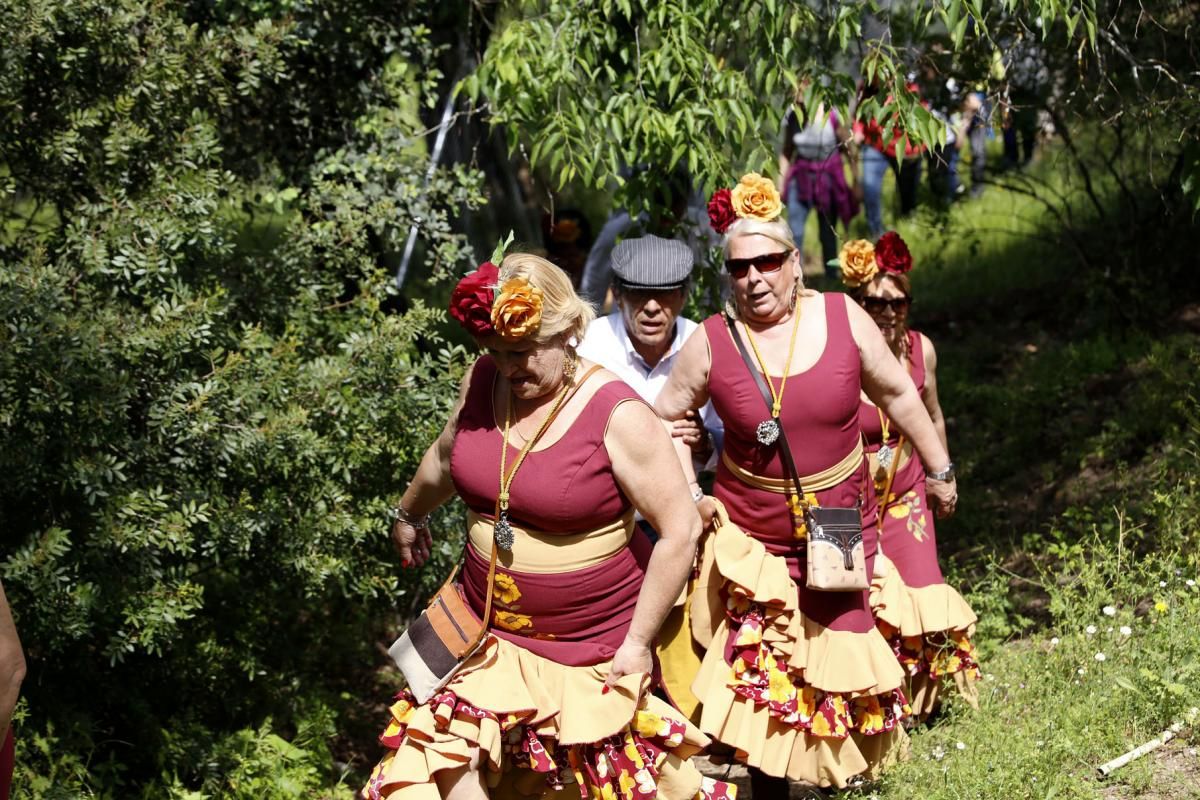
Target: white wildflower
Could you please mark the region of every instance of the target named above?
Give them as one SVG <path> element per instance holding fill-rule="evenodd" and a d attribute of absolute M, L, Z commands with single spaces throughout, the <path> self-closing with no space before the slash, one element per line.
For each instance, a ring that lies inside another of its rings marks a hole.
<path fill-rule="evenodd" d="M 1052 637 L 1049 641 L 1049 642 L 1052 647 L 1058 645 L 1060 641 L 1058 637 Z"/>
<path fill-rule="evenodd" d="M 964 742 L 960 741 L 955 744 L 957 750 L 962 751 L 966 749 L 966 745 Z"/>
<path fill-rule="evenodd" d="M 1077 671 L 1077 674 L 1082 676 L 1086 673 L 1086 669 L 1084 667 L 1080 667 Z"/>
<path fill-rule="evenodd" d="M 1168 585 L 1166 581 L 1160 581 L 1159 584 L 1160 588 L 1164 588 Z"/>
<path fill-rule="evenodd" d="M 1132 633 L 1132 629 L 1129 625 L 1124 625 L 1120 627 L 1119 631 L 1122 636 L 1130 636 Z"/>
<path fill-rule="evenodd" d="M 1093 658 L 1098 662 L 1102 662 L 1106 660 L 1106 655 L 1102 652 L 1097 652 Z"/>
<path fill-rule="evenodd" d="M 1088 625 L 1085 629 L 1085 631 L 1089 636 L 1097 633 L 1098 629 L 1095 625 Z"/>
<path fill-rule="evenodd" d="M 1108 605 L 1103 607 L 1102 611 L 1104 615 L 1111 617 L 1116 615 L 1117 610 L 1114 606 Z"/>

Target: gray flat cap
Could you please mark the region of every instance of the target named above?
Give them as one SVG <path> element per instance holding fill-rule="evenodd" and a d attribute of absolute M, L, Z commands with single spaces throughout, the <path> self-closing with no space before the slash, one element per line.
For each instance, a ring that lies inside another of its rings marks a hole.
<path fill-rule="evenodd" d="M 646 290 L 667 290 L 679 288 L 688 283 L 694 264 L 693 251 L 683 242 L 651 235 L 641 237 L 625 239 L 615 246 L 611 258 L 613 272 L 622 288 Z"/>

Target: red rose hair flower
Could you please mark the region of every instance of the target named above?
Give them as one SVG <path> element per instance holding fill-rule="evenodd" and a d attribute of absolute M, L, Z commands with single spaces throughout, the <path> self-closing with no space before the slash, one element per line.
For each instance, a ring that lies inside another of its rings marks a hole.
<path fill-rule="evenodd" d="M 449 304 L 449 313 L 456 320 L 474 337 L 483 337 L 495 333 L 491 317 L 496 287 L 499 281 L 499 274 L 497 266 L 490 262 L 485 262 L 476 270 L 463 277 L 453 290 Z"/>
<path fill-rule="evenodd" d="M 899 234 L 894 231 L 888 231 L 882 235 L 875 245 L 875 259 L 881 270 L 896 274 L 904 274 L 910 271 L 913 266 L 912 256 L 906 244 Z"/>
<path fill-rule="evenodd" d="M 732 204 L 731 189 L 722 188 L 715 191 L 707 206 L 710 224 L 714 231 L 720 235 L 724 235 L 727 230 L 738 218 Z"/>

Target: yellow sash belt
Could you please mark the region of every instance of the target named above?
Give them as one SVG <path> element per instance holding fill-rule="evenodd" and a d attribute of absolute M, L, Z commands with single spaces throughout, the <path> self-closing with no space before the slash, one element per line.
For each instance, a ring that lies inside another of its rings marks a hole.
<path fill-rule="evenodd" d="M 513 525 L 515 540 L 511 551 L 499 550 L 498 564 L 514 571 L 543 574 L 569 572 L 597 565 L 616 555 L 628 545 L 633 531 L 633 513 L 629 512 L 608 525 L 579 533 L 566 535 L 528 529 Z M 468 512 L 468 535 L 471 546 L 485 560 L 490 558 L 495 523 L 474 512 Z"/>
<path fill-rule="evenodd" d="M 856 441 L 855 447 L 838 463 L 820 472 L 805 476 L 800 476 L 800 482 L 805 492 L 814 492 L 833 488 L 851 476 L 862 465 L 864 450 L 861 438 Z M 732 461 L 726 449 L 722 453 L 722 461 L 732 474 L 747 485 L 770 492 L 782 494 L 794 493 L 794 485 L 790 478 L 777 478 L 755 474 L 741 467 Z"/>

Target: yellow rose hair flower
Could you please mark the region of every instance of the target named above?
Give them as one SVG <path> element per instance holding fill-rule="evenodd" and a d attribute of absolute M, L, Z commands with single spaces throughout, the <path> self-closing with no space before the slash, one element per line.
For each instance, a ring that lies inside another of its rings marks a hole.
<path fill-rule="evenodd" d="M 540 326 L 542 314 L 543 300 L 542 290 L 529 284 L 524 278 L 516 277 L 508 280 L 501 286 L 493 305 L 491 313 L 492 324 L 498 334 L 506 340 L 515 340 L 536 333 Z"/>
<path fill-rule="evenodd" d="M 868 240 L 859 239 L 847 241 L 841 248 L 838 259 L 840 264 L 842 281 L 850 288 L 856 288 L 868 283 L 875 277 L 878 271 L 878 266 L 875 256 L 874 246 Z"/>
<path fill-rule="evenodd" d="M 783 209 L 779 194 L 773 181 L 756 173 L 750 173 L 743 176 L 737 185 L 731 191 L 730 200 L 734 213 L 740 218 L 753 218 L 765 221 L 771 221 L 778 217 Z"/>

